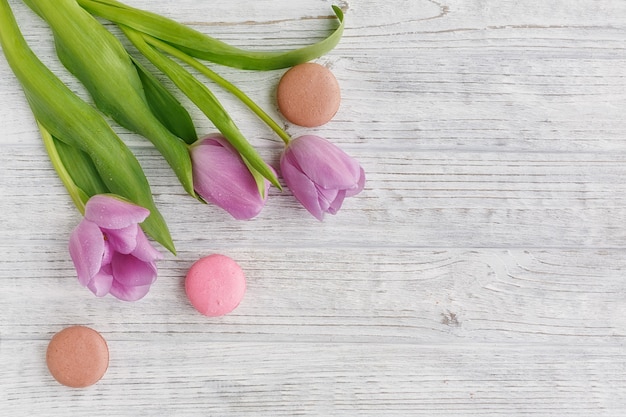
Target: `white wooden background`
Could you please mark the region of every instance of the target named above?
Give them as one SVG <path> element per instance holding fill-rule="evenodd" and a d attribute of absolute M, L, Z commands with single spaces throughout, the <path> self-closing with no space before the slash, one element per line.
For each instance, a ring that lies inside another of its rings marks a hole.
<path fill-rule="evenodd" d="M 214 207 L 200 205 L 185 194 L 164 162 L 145 140 L 116 128 L 143 164 L 179 249 L 178 257 L 167 254 L 152 292 L 139 303 L 124 303 L 108 297 L 99 300 L 77 284 L 66 247 L 69 233 L 81 219 L 49 164 L 25 99 L 5 61 L 0 58 L 0 414 L 4 416 L 237 416 L 349 415 L 353 416 L 625 416 L 626 407 L 626 0 L 343 0 L 336 3 L 346 11 L 346 33 L 338 48 L 317 61 L 332 68 L 342 87 L 343 103 L 334 121 L 313 132 L 325 136 L 360 160 L 369 177 L 365 192 L 348 200 L 339 214 L 320 223 L 300 207 L 289 192 L 272 191 L 267 207 L 256 220 L 238 223 Z M 315 41 L 333 27 L 331 0 L 196 1 L 126 0 L 130 4 L 169 16 L 231 43 L 248 48 L 291 48 Z M 92 326 L 107 338 L 111 354 L 110 368 L 101 383 L 82 391 L 59 386 L 48 374 L 44 359 L 47 343 L 54 333 L 74 323 Z M 212 252 L 236 258 L 248 275 L 248 291 L 240 307 L 227 317 L 212 319 L 197 314 L 184 298 L 183 277 L 193 261 Z M 57 63 L 47 28 L 19 0 L 10 1 L 34 51 L 82 97 L 85 91 Z M 279 119 L 273 93 L 282 71 L 259 73 L 216 68 Z M 276 137 L 233 99 L 216 90 L 246 134 L 270 162 L 276 163 L 281 146 Z M 212 125 L 193 109 L 199 133 L 213 132 Z M 288 125 L 292 135 L 313 131 Z"/>

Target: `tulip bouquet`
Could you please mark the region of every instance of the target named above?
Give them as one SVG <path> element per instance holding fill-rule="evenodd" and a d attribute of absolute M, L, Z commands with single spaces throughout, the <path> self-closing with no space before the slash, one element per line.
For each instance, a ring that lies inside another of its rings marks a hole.
<path fill-rule="evenodd" d="M 84 218 L 71 235 L 70 252 L 80 283 L 99 296 L 110 294 L 122 300 L 138 300 L 146 294 L 157 275 L 156 262 L 162 256 L 148 241 L 146 234 L 175 254 L 175 247 L 164 219 L 155 206 L 147 180 L 136 158 L 109 126 L 103 114 L 150 141 L 166 160 L 186 192 L 197 199 L 219 205 L 237 219 L 250 219 L 258 215 L 265 203 L 270 185 L 281 188 L 276 171 L 264 161 L 250 144 L 211 90 L 186 68 L 194 69 L 235 96 L 271 128 L 286 143 L 280 159 L 280 174 L 294 195 L 311 214 L 322 221 L 324 213 L 336 214 L 345 199 L 363 190 L 365 175 L 359 163 L 325 139 L 312 135 L 292 139 L 276 122 L 244 93 L 200 61 L 204 61 L 249 70 L 269 70 L 285 68 L 317 58 L 332 49 L 341 40 L 344 24 L 343 13 L 338 7 L 332 6 L 340 25 L 327 38 L 309 46 L 285 52 L 262 52 L 239 49 L 162 16 L 128 6 L 115 0 L 22 0 L 51 27 L 59 60 L 85 87 L 93 99 L 96 109 L 78 97 L 38 59 L 24 40 L 7 1 L 0 0 L 0 45 L 28 100 L 53 166 Z M 198 138 L 189 113 L 175 97 L 96 17 L 115 23 L 137 51 L 173 82 L 212 123 L 219 132 Z"/>

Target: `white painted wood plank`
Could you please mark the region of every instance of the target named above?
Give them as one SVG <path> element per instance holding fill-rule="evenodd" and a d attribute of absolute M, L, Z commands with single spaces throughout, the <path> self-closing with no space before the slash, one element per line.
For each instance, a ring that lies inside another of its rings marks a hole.
<path fill-rule="evenodd" d="M 217 251 L 235 258 L 249 277 L 246 298 L 235 312 L 223 318 L 209 319 L 196 313 L 186 300 L 183 287 L 185 273 L 195 259 L 215 251 L 215 246 L 198 244 L 193 250 L 183 250 L 177 258 L 160 262 L 159 280 L 147 298 L 135 304 L 120 302 L 112 298 L 96 299 L 77 283 L 71 262 L 60 245 L 31 245 L 27 247 L 2 247 L 8 258 L 2 265 L 0 283 L 4 289 L 0 296 L 4 319 L 0 326 L 0 334 L 9 339 L 49 338 L 60 327 L 82 322 L 96 325 L 114 338 L 138 340 L 169 340 L 172 336 L 181 341 L 275 341 L 388 343 L 469 343 L 602 344 L 622 346 L 626 337 L 626 311 L 624 269 L 626 265 L 622 250 L 515 250 L 481 249 L 432 250 L 380 248 L 365 249 L 285 248 L 234 247 Z M 31 302 L 25 304 L 22 296 L 26 288 Z"/>
<path fill-rule="evenodd" d="M 290 416 L 314 415 L 369 416 L 389 415 L 434 416 L 491 416 L 496 415 L 535 416 L 564 416 L 597 415 L 605 417 L 620 417 L 626 405 L 625 357 L 623 349 L 568 346 L 439 345 L 426 347 L 408 344 L 384 344 L 236 343 L 181 341 L 172 338 L 166 342 L 110 340 L 111 368 L 100 383 L 83 391 L 67 389 L 54 383 L 42 367 L 40 358 L 45 354 L 45 341 L 34 340 L 28 344 L 18 341 L 2 342 L 0 358 L 15 357 L 19 360 L 2 360 L 0 370 L 1 379 L 0 394 L 5 397 L 6 411 L 11 414 L 60 416 L 85 414 L 149 416 L 156 415 L 186 416 L 257 415 Z M 49 401 L 35 401 L 23 395 L 24 390 Z"/>
<path fill-rule="evenodd" d="M 342 211 L 320 223 L 305 211 L 289 192 L 271 191 L 267 206 L 259 217 L 249 222 L 235 222 L 224 212 L 214 207 L 203 205 L 183 194 L 173 174 L 157 154 L 149 148 L 136 149 L 139 158 L 145 165 L 160 207 L 182 249 L 210 238 L 217 247 L 240 245 L 244 235 L 246 246 L 291 246 L 290 237 L 302 246 L 437 247 L 625 247 L 626 235 L 622 223 L 626 213 L 626 186 L 623 181 L 626 169 L 622 155 L 575 153 L 529 153 L 461 152 L 445 153 L 430 151 L 416 152 L 370 151 L 364 148 L 345 146 L 367 170 L 368 182 L 364 193 L 345 201 Z M 9 169 L 2 174 L 2 187 L 6 187 L 4 228 L 0 233 L 17 244 L 35 239 L 46 240 L 65 239 L 79 218 L 39 146 L 4 146 L 9 152 L 0 156 L 0 162 Z M 49 205 L 62 208 L 51 221 L 45 221 Z M 264 154 L 268 160 L 275 160 L 280 152 L 280 148 Z M 41 223 L 34 234 L 30 224 L 34 222 Z M 46 195 L 47 204 L 42 204 L 42 195 Z"/>

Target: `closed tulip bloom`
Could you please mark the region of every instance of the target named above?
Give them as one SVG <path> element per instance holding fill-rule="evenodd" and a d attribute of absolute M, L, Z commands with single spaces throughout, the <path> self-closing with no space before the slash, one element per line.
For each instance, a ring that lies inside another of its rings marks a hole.
<path fill-rule="evenodd" d="M 292 191 L 294 195 L 306 209 L 318 219 L 322 220 L 325 213 L 336 214 L 341 207 L 345 198 L 356 195 L 364 189 L 365 177 L 364 171 L 357 161 L 342 150 L 325 139 L 314 135 L 305 135 L 297 138 L 289 142 L 282 155 L 280 161 L 281 173 L 287 185 Z"/>
<path fill-rule="evenodd" d="M 196 191 L 205 201 L 210 202 L 224 209 L 236 219 L 243 220 L 251 219 L 260 213 L 265 204 L 269 182 L 264 179 L 265 187 L 265 192 L 261 195 L 255 179 L 239 154 L 231 144 L 220 134 L 208 135 L 194 144 L 190 148 L 194 185 Z"/>
<path fill-rule="evenodd" d="M 119 299 L 126 301 L 135 301 L 145 296 L 157 277 L 156 261 L 162 258 L 162 254 L 152 246 L 138 224 L 148 218 L 149 210 L 109 195 L 96 195 L 89 199 L 85 207 L 85 217 L 71 234 L 69 246 L 69 251 L 77 272 L 79 282 L 93 292 L 96 296 L 101 297 L 109 293 Z"/>

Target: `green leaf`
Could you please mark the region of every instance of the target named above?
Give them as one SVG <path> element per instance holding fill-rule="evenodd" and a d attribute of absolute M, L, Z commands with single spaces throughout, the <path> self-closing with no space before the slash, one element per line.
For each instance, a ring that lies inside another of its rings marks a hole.
<path fill-rule="evenodd" d="M 173 45 L 192 56 L 224 65 L 243 69 L 258 70 L 269 70 L 285 68 L 315 59 L 325 54 L 334 48 L 341 39 L 344 28 L 344 16 L 342 10 L 336 6 L 331 6 L 339 22 L 339 26 L 326 38 L 314 44 L 298 49 L 285 52 L 265 51 L 250 51 L 235 47 L 157 14 L 131 7 L 114 0 L 78 0 L 78 3 L 91 13 L 118 24 L 127 26 Z"/>
<path fill-rule="evenodd" d="M 167 161 L 188 193 L 195 196 L 190 155 L 186 144 L 163 125 L 152 112 L 145 96 L 142 81 L 127 51 L 118 39 L 108 31 L 92 16 L 77 4 L 75 0 L 26 0 L 27 4 L 47 21 L 53 32 L 58 56 L 66 67 L 80 80 L 92 96 L 97 107 L 124 127 L 143 136 L 151 141 Z"/>
<path fill-rule="evenodd" d="M 85 210 L 85 206 L 90 197 L 90 195 L 77 185 L 76 181 L 67 169 L 68 166 L 75 168 L 74 172 L 81 171 L 80 168 L 70 164 L 72 157 L 69 153 L 69 150 L 74 148 L 59 141 L 54 139 L 45 127 L 38 121 L 37 123 L 40 130 L 43 142 L 52 164 L 59 177 L 65 186 L 73 201 L 80 212 L 84 215 Z M 104 184 L 101 185 L 104 192 L 109 192 Z M 97 183 L 100 175 L 96 172 L 97 179 L 93 183 Z M 85 160 L 78 158 L 77 163 L 79 164 Z M 66 157 L 61 158 L 61 153 L 65 153 Z M 77 154 L 83 151 L 77 150 Z M 63 152 L 63 150 L 68 150 L 68 152 Z"/>
<path fill-rule="evenodd" d="M 42 131 L 72 147 L 82 150 L 91 160 L 102 182 L 108 190 L 150 210 L 150 216 L 141 224 L 144 231 L 169 250 L 175 253 L 175 248 L 165 221 L 154 203 L 148 182 L 136 158 L 114 132 L 98 111 L 83 101 L 61 82 L 36 56 L 28 46 L 20 32 L 14 17 L 6 0 L 0 0 L 0 44 L 10 66 L 22 86 L 30 106 L 36 119 L 43 127 Z"/>
<path fill-rule="evenodd" d="M 147 101 L 154 114 L 166 128 L 178 137 L 182 139 L 188 144 L 194 143 L 198 139 L 193 122 L 189 114 L 179 101 L 171 94 L 155 76 L 136 60 L 133 60 L 140 78 L 142 82 Z"/>
<path fill-rule="evenodd" d="M 243 162 L 251 173 L 255 181 L 257 188 L 262 199 L 265 199 L 266 195 L 265 182 L 265 177 L 254 168 L 250 164 L 246 159 L 242 157 Z"/>
<path fill-rule="evenodd" d="M 209 79 L 235 96 L 264 122 L 288 145 L 291 139 L 288 133 L 268 114 L 248 96 L 244 92 L 198 60 L 177 49 L 169 44 L 144 34 L 143 37 L 146 42 L 152 46 L 181 61 L 199 72 Z"/>
<path fill-rule="evenodd" d="M 191 99 L 241 155 L 255 170 L 277 187 L 282 188 L 274 172 L 265 162 L 245 138 L 225 109 L 209 89 L 184 68 L 148 44 L 141 33 L 125 26 L 121 26 L 122 31 L 140 52 L 175 83 L 181 91 Z"/>
<path fill-rule="evenodd" d="M 69 145 L 57 139 L 53 140 L 61 161 L 66 168 L 76 186 L 82 190 L 86 196 L 91 197 L 98 194 L 106 194 L 111 192 L 101 178 L 93 162 L 85 152 L 79 149 Z"/>

